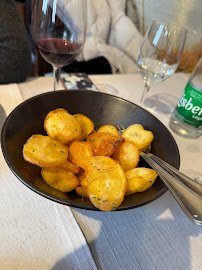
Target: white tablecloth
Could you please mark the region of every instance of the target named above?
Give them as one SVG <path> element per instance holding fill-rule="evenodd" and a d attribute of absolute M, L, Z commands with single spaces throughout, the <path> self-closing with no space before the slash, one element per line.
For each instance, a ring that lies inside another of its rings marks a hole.
<path fill-rule="evenodd" d="M 0 270 L 27 269 L 48 269 L 55 270 L 68 269 L 133 270 L 150 270 L 154 269 L 163 270 L 198 270 L 202 269 L 202 227 L 196 225 L 188 219 L 169 191 L 156 200 L 144 206 L 129 211 L 107 213 L 81 210 L 67 207 L 53 202 L 41 197 L 33 192 L 18 181 L 9 169 L 0 152 Z M 24 100 L 37 94 L 52 90 L 53 84 L 52 78 L 34 78 L 22 84 L 0 85 L 0 129 L 6 117 L 16 106 Z M 99 90 L 117 95 L 135 102 L 139 101 L 143 87 L 142 79 L 137 75 L 99 75 L 90 77 Z M 153 100 L 158 96 L 169 105 L 163 107 L 164 112 L 155 114 L 167 127 L 171 109 L 174 107 L 189 77 L 183 74 L 175 74 L 166 81 L 151 88 L 148 102 Z M 191 140 L 185 139 L 173 134 L 179 147 L 181 158 L 180 170 L 194 177 L 202 175 L 201 157 L 202 149 L 202 138 Z"/>

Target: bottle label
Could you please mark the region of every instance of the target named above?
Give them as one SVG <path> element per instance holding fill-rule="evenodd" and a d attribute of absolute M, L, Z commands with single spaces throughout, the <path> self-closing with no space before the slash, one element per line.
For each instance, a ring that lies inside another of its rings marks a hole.
<path fill-rule="evenodd" d="M 175 117 L 179 119 L 181 121 L 193 126 L 197 128 L 201 126 L 202 126 L 202 92 L 195 88 L 193 84 L 188 83 L 180 99 L 179 100 L 174 112 Z"/>

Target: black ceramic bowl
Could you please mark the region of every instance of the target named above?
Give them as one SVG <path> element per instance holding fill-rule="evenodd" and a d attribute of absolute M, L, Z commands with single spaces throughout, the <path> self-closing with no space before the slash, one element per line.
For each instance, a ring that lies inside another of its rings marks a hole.
<path fill-rule="evenodd" d="M 41 134 L 46 135 L 43 126 L 44 119 L 48 112 L 57 108 L 64 108 L 71 114 L 81 113 L 89 117 L 94 123 L 96 128 L 106 124 L 111 124 L 117 126 L 121 124 L 126 127 L 132 124 L 137 123 L 142 124 L 144 128 L 152 131 L 154 135 L 154 140 L 152 143 L 152 153 L 156 155 L 175 167 L 179 168 L 180 159 L 178 149 L 175 140 L 165 126 L 156 118 L 147 111 L 128 101 L 114 96 L 98 92 L 82 90 L 78 91 L 75 90 L 71 91 L 62 91 L 50 92 L 36 96 L 27 100 L 14 109 L 7 118 L 2 129 L 1 140 L 2 150 L 6 161 L 11 170 L 19 180 L 32 190 L 45 197 L 59 203 L 74 207 L 91 210 L 97 210 L 88 199 L 81 198 L 74 192 L 63 194 L 46 185 L 41 177 L 40 168 L 27 162 L 23 159 L 22 152 L 23 146 L 27 139 L 34 134 Z M 167 189 L 161 180 L 158 177 L 155 183 L 149 190 L 144 192 L 126 196 L 122 204 L 117 210 L 125 210 L 140 206 L 150 202 L 163 194 Z M 143 160 L 140 160 L 139 166 L 144 166 L 149 167 Z"/>

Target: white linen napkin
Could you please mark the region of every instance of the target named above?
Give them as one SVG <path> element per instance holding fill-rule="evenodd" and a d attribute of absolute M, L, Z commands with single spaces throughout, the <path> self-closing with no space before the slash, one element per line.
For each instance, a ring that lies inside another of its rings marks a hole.
<path fill-rule="evenodd" d="M 66 269 L 71 270 L 86 269 L 93 270 L 97 269 L 86 241 L 73 215 L 70 207 L 64 206 L 51 201 L 42 197 L 23 185 L 12 173 L 8 167 L 4 159 L 1 150 L 0 155 L 0 270 L 26 269 L 33 270 L 39 269 L 41 270 L 46 269 L 59 270 Z M 17 105 L 23 101 L 21 94 L 17 85 L 13 84 L 9 85 L 4 85 L 0 86 L 0 121 L 1 128 L 6 117 Z"/>

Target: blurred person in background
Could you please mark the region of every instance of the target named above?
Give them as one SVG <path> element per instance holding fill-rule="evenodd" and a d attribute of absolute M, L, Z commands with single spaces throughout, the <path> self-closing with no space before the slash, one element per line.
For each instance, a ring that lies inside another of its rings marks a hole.
<path fill-rule="evenodd" d="M 87 16 L 87 35 L 85 44 L 82 52 L 77 59 L 78 60 L 62 69 L 68 72 L 85 72 L 89 74 L 106 73 L 133 73 L 137 72 L 137 66 L 136 62 L 139 48 L 143 38 L 142 36 L 136 27 L 132 19 L 127 16 L 126 9 L 127 0 L 87 0 L 87 5 L 88 9 Z M 69 0 L 59 0 L 61 5 L 61 10 L 65 11 Z"/>
<path fill-rule="evenodd" d="M 30 44 L 26 30 L 15 1 L 13 0 L 0 0 L 0 62 L 0 84 L 12 83 L 16 83 L 24 81 L 30 74 L 31 70 L 31 53 Z"/>

